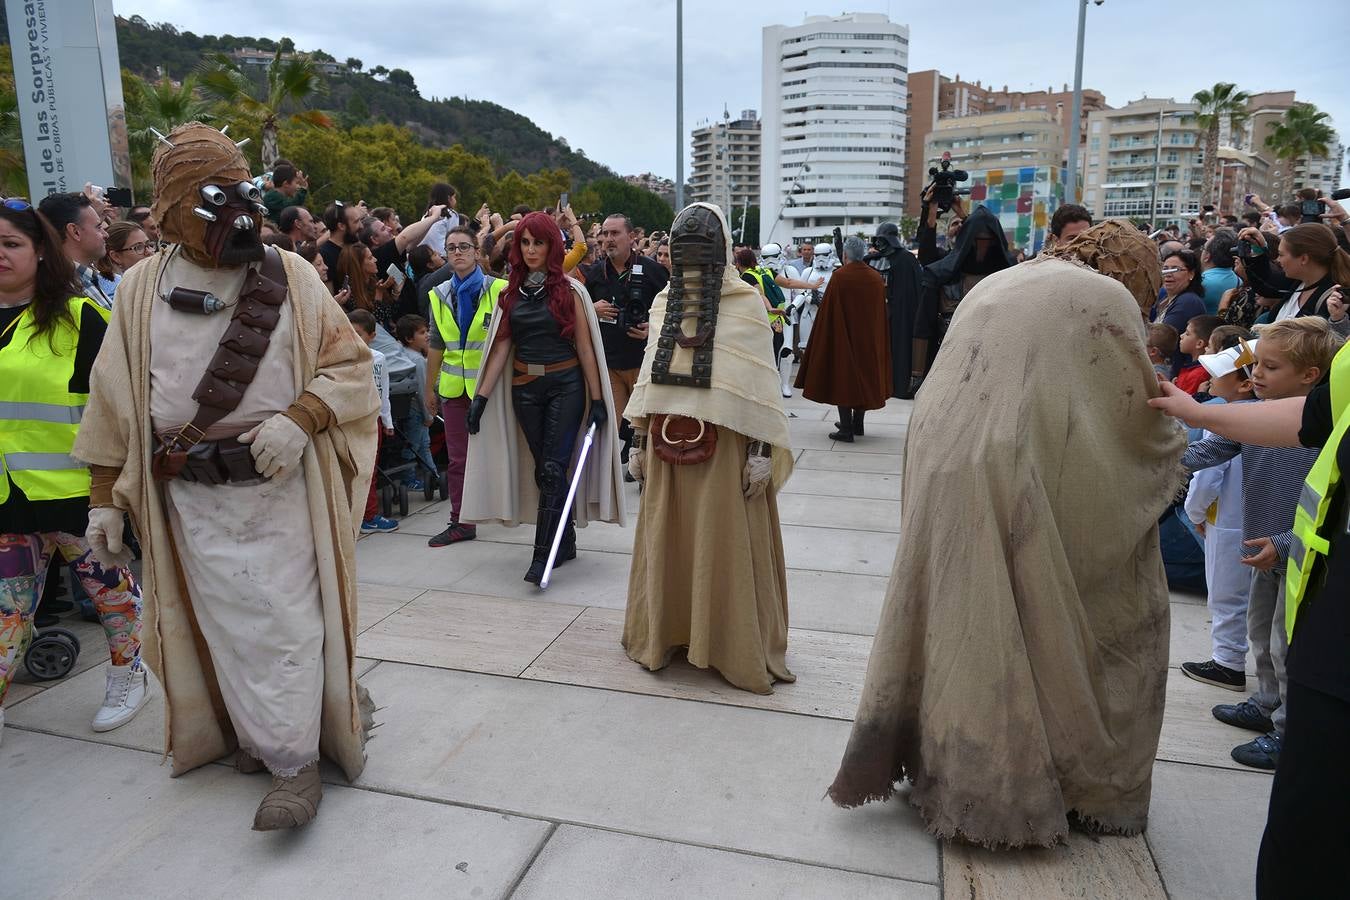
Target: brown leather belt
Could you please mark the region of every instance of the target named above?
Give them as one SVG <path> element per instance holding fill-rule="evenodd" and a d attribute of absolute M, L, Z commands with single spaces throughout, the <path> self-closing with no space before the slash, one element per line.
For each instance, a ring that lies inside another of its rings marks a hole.
<path fill-rule="evenodd" d="M 512 386 L 519 386 L 527 384 L 545 375 L 573 368 L 579 365 L 579 361 L 576 356 L 564 361 L 550 364 L 533 364 L 525 363 L 519 360 L 514 360 L 514 370 L 517 374 L 512 380 Z"/>
<path fill-rule="evenodd" d="M 228 484 L 256 484 L 268 480 L 256 470 L 249 445 L 242 444 L 236 438 L 226 438 L 218 440 L 205 440 L 196 442 L 185 451 L 186 457 L 181 469 L 173 476 L 189 482 L 215 485 Z M 157 443 L 163 448 L 165 440 L 156 435 Z"/>

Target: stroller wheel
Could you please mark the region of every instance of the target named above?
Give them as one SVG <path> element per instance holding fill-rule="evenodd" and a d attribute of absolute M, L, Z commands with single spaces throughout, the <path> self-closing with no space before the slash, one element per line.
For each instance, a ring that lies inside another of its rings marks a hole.
<path fill-rule="evenodd" d="M 62 628 L 50 628 L 43 631 L 44 635 L 57 635 L 62 636 L 73 644 L 77 656 L 82 648 L 78 635 L 72 631 Z"/>
<path fill-rule="evenodd" d="M 434 501 L 438 488 L 438 479 L 436 473 L 432 471 L 422 471 L 423 491 L 423 496 L 426 501 Z"/>
<path fill-rule="evenodd" d="M 440 500 L 444 501 L 449 499 L 449 494 L 448 473 L 444 471 L 439 473 L 438 484 L 438 492 Z"/>
<path fill-rule="evenodd" d="M 381 515 L 387 518 L 391 517 L 393 509 L 394 489 L 390 484 L 386 484 L 380 487 L 380 503 Z"/>
<path fill-rule="evenodd" d="M 408 486 L 404 483 L 400 482 L 397 486 L 397 500 L 399 515 L 406 517 L 409 511 L 409 491 Z"/>
<path fill-rule="evenodd" d="M 50 681 L 63 678 L 72 671 L 79 653 L 76 646 L 65 633 L 44 632 L 33 640 L 25 654 L 25 664 L 31 676 L 38 681 Z"/>

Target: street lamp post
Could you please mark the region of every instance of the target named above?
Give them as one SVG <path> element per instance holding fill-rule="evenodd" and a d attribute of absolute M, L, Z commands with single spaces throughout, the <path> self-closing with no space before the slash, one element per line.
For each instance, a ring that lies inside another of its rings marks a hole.
<path fill-rule="evenodd" d="M 1065 184 L 1066 202 L 1077 203 L 1078 160 L 1081 131 L 1082 97 L 1082 75 L 1084 51 L 1086 15 L 1088 0 L 1078 0 L 1079 8 L 1074 86 L 1072 106 L 1068 162 Z M 1105 0 L 1093 0 L 1099 7 Z"/>
<path fill-rule="evenodd" d="M 1157 132 L 1155 142 L 1155 165 L 1151 204 L 1151 220 L 1150 231 L 1157 231 L 1157 217 L 1158 184 L 1160 177 L 1160 170 L 1163 121 L 1166 110 L 1165 104 L 1159 108 Z"/>
<path fill-rule="evenodd" d="M 676 0 L 676 116 L 677 146 L 675 200 L 676 212 L 684 208 L 684 163 L 683 142 L 684 138 L 683 127 L 683 88 L 682 16 L 683 0 Z"/>

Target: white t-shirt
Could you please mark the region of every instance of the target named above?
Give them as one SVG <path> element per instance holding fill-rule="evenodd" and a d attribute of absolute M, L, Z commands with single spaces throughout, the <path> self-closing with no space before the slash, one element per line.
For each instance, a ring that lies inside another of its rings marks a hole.
<path fill-rule="evenodd" d="M 1306 300 L 1304 295 L 1308 289 L 1306 285 L 1301 283 L 1299 287 L 1281 307 L 1273 320 L 1277 322 L 1296 317 L 1301 307 Z"/>
<path fill-rule="evenodd" d="M 429 246 L 441 254 L 445 254 L 445 241 L 451 229 L 458 226 L 461 222 L 461 218 L 458 213 L 452 210 L 450 217 L 445 217 L 432 225 L 419 244 Z"/>
<path fill-rule="evenodd" d="M 374 380 L 380 396 L 380 418 L 382 425 L 386 428 L 392 429 L 393 425 L 389 391 L 389 381 L 386 369 L 386 357 L 382 352 L 371 348 L 373 362 L 372 367 Z"/>

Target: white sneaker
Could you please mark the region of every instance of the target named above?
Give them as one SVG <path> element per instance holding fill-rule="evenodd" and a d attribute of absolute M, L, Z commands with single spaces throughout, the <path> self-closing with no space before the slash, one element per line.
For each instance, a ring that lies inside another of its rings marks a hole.
<path fill-rule="evenodd" d="M 117 728 L 129 722 L 147 702 L 149 695 L 146 671 L 143 667 L 133 670 L 132 666 L 110 666 L 107 675 L 105 700 L 93 719 L 91 727 L 94 732 L 106 732 Z"/>

